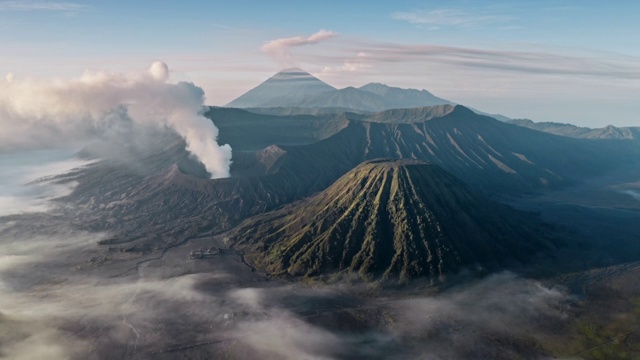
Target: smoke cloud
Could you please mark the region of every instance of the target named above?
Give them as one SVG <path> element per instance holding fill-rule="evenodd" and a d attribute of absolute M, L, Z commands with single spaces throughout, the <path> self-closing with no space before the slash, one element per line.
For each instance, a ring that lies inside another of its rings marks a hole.
<path fill-rule="evenodd" d="M 264 44 L 261 49 L 264 53 L 268 54 L 276 59 L 285 63 L 288 65 L 292 65 L 292 57 L 290 49 L 296 47 L 316 44 L 335 37 L 338 36 L 338 33 L 321 29 L 321 30 L 307 37 L 299 36 L 287 38 L 283 38 L 272 40 Z"/>
<path fill-rule="evenodd" d="M 169 82 L 169 68 L 162 62 L 154 62 L 147 72 L 128 74 L 117 74 L 105 72 L 85 72 L 81 77 L 69 80 L 53 79 L 44 80 L 28 78 L 20 79 L 8 74 L 5 82 L 0 84 L 0 127 L 4 130 L 0 134 L 0 150 L 52 147 L 101 138 L 138 127 L 170 128 L 185 139 L 187 150 L 201 162 L 214 179 L 229 176 L 232 152 L 230 146 L 217 144 L 218 130 L 210 120 L 201 115 L 204 102 L 204 91 L 191 83 L 181 82 L 174 84 Z"/>

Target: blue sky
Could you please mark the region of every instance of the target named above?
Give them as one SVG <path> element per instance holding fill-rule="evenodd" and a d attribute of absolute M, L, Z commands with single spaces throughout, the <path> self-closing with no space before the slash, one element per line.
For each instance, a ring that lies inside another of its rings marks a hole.
<path fill-rule="evenodd" d="M 391 2 L 339 1 L 307 2 L 299 1 L 189 1 L 0 1 L 0 72 L 12 73 L 14 77 L 77 77 L 86 69 L 125 72 L 147 68 L 152 61 L 161 60 L 170 65 L 175 79 L 192 81 L 205 90 L 208 104 L 222 105 L 264 80 L 283 67 L 299 66 L 336 87 L 359 86 L 373 81 L 401 87 L 424 88 L 439 96 L 486 111 L 543 121 L 569 122 L 587 126 L 618 125 L 640 125 L 640 1 L 395 1 Z"/>

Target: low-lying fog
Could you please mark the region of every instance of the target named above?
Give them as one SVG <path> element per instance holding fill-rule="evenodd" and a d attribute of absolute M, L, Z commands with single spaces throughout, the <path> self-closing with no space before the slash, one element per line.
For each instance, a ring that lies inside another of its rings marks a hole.
<path fill-rule="evenodd" d="M 77 159 L 73 156 L 77 149 L 58 149 L 56 150 L 36 150 L 25 152 L 0 153 L 0 204 L 0 216 L 21 213 L 46 211 L 52 205 L 46 200 L 48 199 L 68 194 L 71 190 L 68 186 L 50 183 L 43 184 L 35 181 L 54 174 L 59 174 L 90 163 L 89 161 Z"/>
<path fill-rule="evenodd" d="M 640 191 L 632 190 L 624 190 L 623 193 L 628 195 L 635 199 L 636 200 L 640 201 Z"/>
<path fill-rule="evenodd" d="M 414 291 L 412 295 L 400 298 L 397 293 L 379 293 L 374 297 L 366 287 L 344 285 L 313 288 L 277 280 L 268 281 L 248 269 L 233 255 L 207 260 L 189 260 L 188 251 L 206 244 L 210 239 L 203 238 L 169 251 L 161 258 L 158 253 L 148 258 L 133 256 L 102 260 L 104 252 L 96 243 L 110 234 L 89 233 L 75 229 L 49 199 L 69 191 L 47 182 L 25 185 L 36 179 L 83 165 L 84 161 L 72 159 L 72 151 L 54 152 L 32 152 L 0 156 L 0 180 L 3 184 L 0 202 L 0 286 L 0 357 L 10 359 L 37 359 L 170 358 L 180 356 L 191 358 L 217 358 L 229 353 L 236 358 L 288 359 L 395 358 L 449 359 L 454 358 L 534 358 L 542 356 L 533 350 L 543 328 L 561 329 L 568 300 L 566 293 L 508 273 L 498 274 L 462 287 L 450 289 L 436 296 Z"/>

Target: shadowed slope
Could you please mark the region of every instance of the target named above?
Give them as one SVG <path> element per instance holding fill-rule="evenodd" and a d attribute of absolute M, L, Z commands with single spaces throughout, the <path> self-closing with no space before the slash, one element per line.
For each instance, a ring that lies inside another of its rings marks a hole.
<path fill-rule="evenodd" d="M 363 120 L 351 120 L 344 129 L 332 136 L 316 143 L 297 147 L 283 147 L 287 154 L 283 161 L 282 170 L 290 171 L 312 179 L 319 179 L 319 174 L 339 172 L 339 177 L 363 161 L 378 158 L 412 158 L 431 162 L 439 165 L 474 188 L 501 194 L 531 192 L 541 189 L 567 185 L 580 180 L 601 175 L 614 168 L 624 166 L 623 154 L 627 157 L 638 152 L 626 144 L 603 141 L 598 142 L 560 137 L 506 124 L 489 117 L 478 115 L 461 106 L 455 106 L 452 111 L 440 117 L 430 117 L 429 111 L 407 110 L 390 111 L 389 115 L 399 115 L 395 118 L 385 117 L 390 123 L 374 122 Z M 407 123 L 411 119 L 415 119 L 414 123 Z"/>
<path fill-rule="evenodd" d="M 575 182 L 634 167 L 638 159 L 638 148 L 633 142 L 574 139 L 552 135 L 503 123 L 485 116 L 480 116 L 459 105 L 441 117 L 433 116 L 448 107 L 392 111 L 374 121 L 362 119 L 360 114 L 346 114 L 338 119 L 308 116 L 283 117 L 254 114 L 235 109 L 216 109 L 209 112 L 220 125 L 220 138 L 231 144 L 234 151 L 232 178 L 212 180 L 203 179 L 204 168 L 186 152 L 184 142 L 176 136 L 156 137 L 149 145 L 138 147 L 129 138 L 96 154 L 118 153 L 67 179 L 79 183 L 70 197 L 90 212 L 77 220 L 86 229 L 111 231 L 152 247 L 179 241 L 182 235 L 156 239 L 158 233 L 176 234 L 206 231 L 217 233 L 228 230 L 246 218 L 324 190 L 339 178 L 366 160 L 380 158 L 411 158 L 433 162 L 463 181 L 472 188 L 495 196 L 514 195 L 568 185 Z M 148 224 L 153 231 L 136 225 L 142 222 Z M 266 146 L 273 141 L 284 142 L 278 146 Z"/>

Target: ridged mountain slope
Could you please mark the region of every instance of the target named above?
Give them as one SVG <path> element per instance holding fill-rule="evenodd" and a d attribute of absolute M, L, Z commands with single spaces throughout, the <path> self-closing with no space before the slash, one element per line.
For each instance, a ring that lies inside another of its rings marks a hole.
<path fill-rule="evenodd" d="M 494 196 L 515 195 L 592 178 L 613 172 L 621 172 L 638 167 L 639 149 L 632 141 L 574 139 L 557 136 L 503 123 L 491 118 L 480 116 L 458 105 L 452 111 L 443 116 L 426 119 L 418 115 L 431 113 L 429 109 L 394 113 L 393 124 L 346 118 L 328 122 L 316 117 L 282 117 L 253 114 L 245 120 L 241 109 L 221 109 L 208 113 L 220 127 L 220 139 L 234 148 L 232 178 L 212 180 L 197 178 L 206 175 L 202 166 L 192 159 L 186 151 L 184 142 L 175 135 L 170 139 L 155 138 L 151 149 L 137 149 L 135 140 L 123 139 L 122 144 L 107 151 L 98 151 L 96 156 L 114 152 L 121 154 L 111 160 L 105 159 L 88 171 L 82 171 L 70 180 L 79 183 L 70 198 L 95 214 L 77 221 L 90 229 L 126 233 L 129 239 L 139 238 L 151 246 L 159 243 L 154 234 L 162 232 L 136 226 L 141 221 L 159 229 L 172 228 L 175 234 L 206 229 L 215 232 L 226 231 L 248 217 L 283 205 L 324 190 L 340 177 L 364 161 L 377 158 L 411 158 L 429 161 L 440 166 L 476 190 L 485 191 Z M 268 146 L 273 141 L 291 143 L 303 142 L 308 144 Z M 164 239 L 160 242 L 178 241 L 182 236 Z M 412 123 L 406 119 L 421 119 Z"/>
<path fill-rule="evenodd" d="M 373 122 L 365 120 L 351 120 L 346 127 L 334 135 L 317 143 L 296 147 L 282 147 L 287 153 L 280 169 L 299 174 L 301 178 L 310 177 L 309 181 L 321 182 L 319 174 L 339 172 L 340 176 L 365 160 L 379 158 L 407 158 L 427 161 L 440 165 L 446 170 L 473 187 L 495 193 L 508 194 L 528 192 L 551 187 L 567 185 L 580 180 L 601 175 L 612 169 L 624 166 L 625 158 L 638 153 L 638 149 L 614 142 L 565 138 L 507 124 L 486 116 L 478 115 L 466 108 L 458 105 L 450 112 L 443 116 L 419 120 L 413 123 L 404 123 L 401 117 L 390 123 Z"/>
<path fill-rule="evenodd" d="M 362 164 L 343 176 L 326 190 L 310 198 L 279 210 L 259 215 L 242 223 L 229 238 L 237 248 L 244 250 L 246 259 L 262 269 L 271 273 L 286 272 L 295 276 L 319 276 L 341 271 L 357 272 L 365 279 L 383 278 L 406 280 L 419 277 L 440 279 L 467 266 L 478 264 L 492 268 L 499 268 L 514 262 L 523 262 L 537 252 L 549 248 L 549 238 L 540 229 L 540 223 L 531 216 L 498 204 L 475 194 L 459 180 L 437 166 L 414 160 L 372 160 Z"/>

